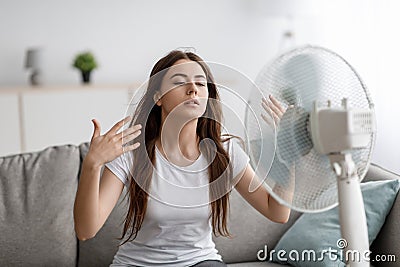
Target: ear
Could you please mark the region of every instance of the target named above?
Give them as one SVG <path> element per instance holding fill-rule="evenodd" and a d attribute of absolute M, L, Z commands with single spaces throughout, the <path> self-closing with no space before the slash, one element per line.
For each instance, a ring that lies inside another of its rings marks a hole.
<path fill-rule="evenodd" d="M 162 102 L 161 101 L 160 93 L 158 92 L 156 92 L 153 97 L 153 99 L 155 103 L 157 106 L 161 106 Z"/>

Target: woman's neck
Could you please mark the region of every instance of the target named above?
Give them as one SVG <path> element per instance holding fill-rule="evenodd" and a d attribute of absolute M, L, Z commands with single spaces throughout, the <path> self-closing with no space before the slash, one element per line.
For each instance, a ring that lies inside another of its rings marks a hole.
<path fill-rule="evenodd" d="M 172 120 L 168 120 L 167 123 L 163 122 L 162 124 L 160 137 L 158 139 L 156 143 L 159 149 L 164 155 L 168 160 L 178 165 L 188 165 L 194 161 L 199 157 L 200 153 L 198 146 L 199 142 L 197 134 L 197 124 L 198 120 L 194 119 L 186 123 L 180 123 L 176 121 Z"/>

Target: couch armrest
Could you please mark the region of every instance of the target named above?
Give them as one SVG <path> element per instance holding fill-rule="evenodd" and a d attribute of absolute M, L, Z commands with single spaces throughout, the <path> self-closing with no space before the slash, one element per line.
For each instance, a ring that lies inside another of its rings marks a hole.
<path fill-rule="evenodd" d="M 386 259 L 386 261 L 382 261 L 378 262 L 377 261 L 371 262 L 372 265 L 377 267 L 384 266 L 399 266 L 400 260 L 400 199 L 399 195 L 398 195 L 389 214 L 388 215 L 382 228 L 377 237 L 371 246 L 372 256 L 371 254 L 371 259 Z M 365 178 L 366 181 L 396 179 L 400 179 L 400 175 L 398 175 L 372 163 Z M 389 261 L 389 257 L 391 257 L 391 261 Z"/>

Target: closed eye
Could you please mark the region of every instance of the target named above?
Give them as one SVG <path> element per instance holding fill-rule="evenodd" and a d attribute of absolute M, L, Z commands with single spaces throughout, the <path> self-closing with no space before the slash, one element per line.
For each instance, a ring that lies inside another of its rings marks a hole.
<path fill-rule="evenodd" d="M 202 82 L 196 82 L 195 84 L 198 86 L 205 87 L 206 85 L 206 83 Z M 173 84 L 177 86 L 180 86 L 186 84 L 186 82 L 174 82 Z"/>
<path fill-rule="evenodd" d="M 185 82 L 174 82 L 173 84 L 178 86 L 181 85 L 185 84 Z"/>

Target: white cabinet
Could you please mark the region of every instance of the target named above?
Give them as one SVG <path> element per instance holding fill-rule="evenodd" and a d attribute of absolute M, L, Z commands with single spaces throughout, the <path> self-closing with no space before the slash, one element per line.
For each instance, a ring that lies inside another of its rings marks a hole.
<path fill-rule="evenodd" d="M 2 90 L 0 87 L 0 120 L 2 127 L 0 145 L 0 156 L 16 153 L 36 151 L 52 145 L 75 144 L 90 141 L 93 131 L 92 119 L 95 118 L 100 122 L 103 134 L 124 116 L 129 103 L 132 87 L 128 86 L 80 86 L 78 87 L 21 88 Z"/>
<path fill-rule="evenodd" d="M 0 94 L 0 155 L 12 154 L 21 150 L 21 140 L 20 121 L 19 102 L 19 98 L 18 94 L 8 93 Z"/>

